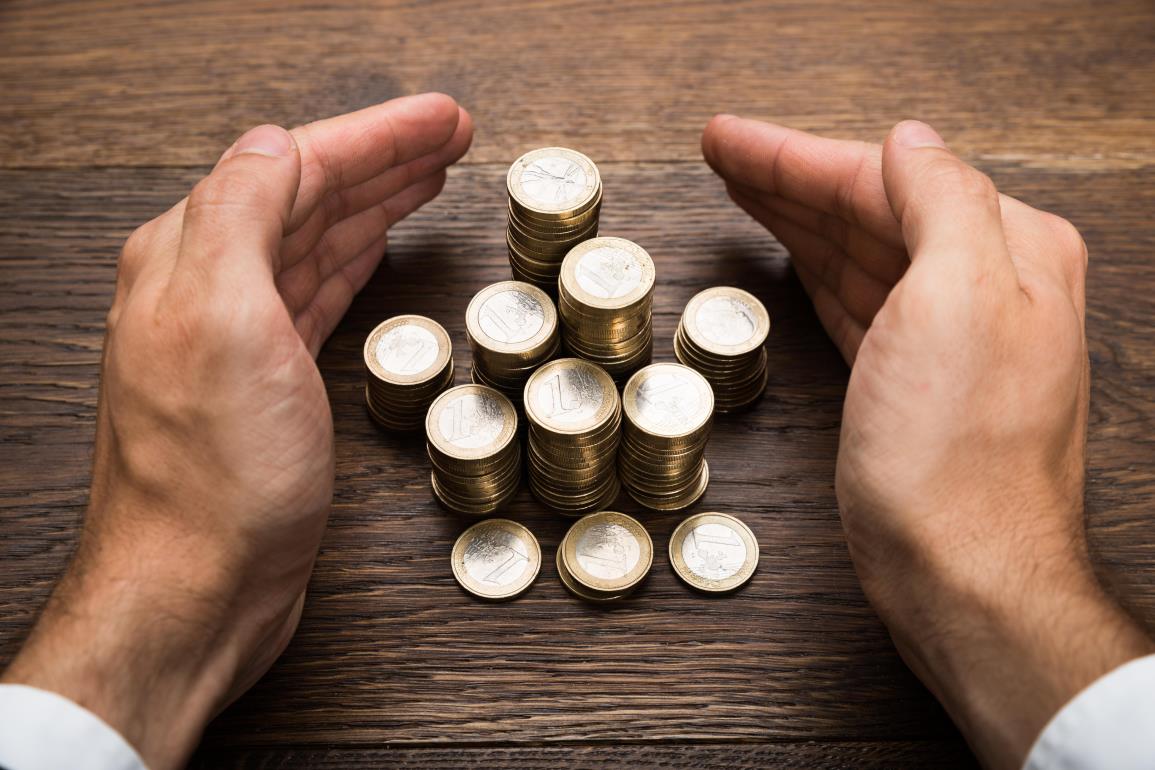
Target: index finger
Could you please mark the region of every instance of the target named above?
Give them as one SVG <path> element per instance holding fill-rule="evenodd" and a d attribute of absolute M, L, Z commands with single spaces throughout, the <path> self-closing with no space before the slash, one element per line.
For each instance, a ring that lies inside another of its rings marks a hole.
<path fill-rule="evenodd" d="M 904 248 L 901 230 L 887 201 L 881 170 L 881 146 L 870 143 L 829 139 L 770 123 L 720 114 L 710 121 L 702 135 L 702 150 L 707 163 L 726 180 L 761 190 L 838 217 L 861 227 L 880 241 L 896 248 Z"/>
<path fill-rule="evenodd" d="M 294 229 L 304 222 L 326 194 L 362 183 L 377 176 L 391 168 L 439 150 L 454 134 L 460 115 L 456 101 L 445 94 L 427 93 L 398 98 L 354 112 L 318 121 L 293 129 L 292 133 L 300 150 L 302 162 L 301 180 L 289 227 Z"/>

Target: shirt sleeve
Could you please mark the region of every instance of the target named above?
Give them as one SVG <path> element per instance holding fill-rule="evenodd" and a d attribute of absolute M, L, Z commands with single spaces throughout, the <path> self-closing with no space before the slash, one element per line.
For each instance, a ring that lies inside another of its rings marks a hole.
<path fill-rule="evenodd" d="M 1126 663 L 1098 679 L 1077 695 L 1052 718 L 1036 741 L 1025 762 L 1024 770 L 1149 770 L 1155 766 L 1155 654 Z"/>
<path fill-rule="evenodd" d="M 0 685 L 0 767 L 4 770 L 147 770 L 139 755 L 119 733 L 91 712 L 62 696 L 37 688 L 15 684 Z"/>

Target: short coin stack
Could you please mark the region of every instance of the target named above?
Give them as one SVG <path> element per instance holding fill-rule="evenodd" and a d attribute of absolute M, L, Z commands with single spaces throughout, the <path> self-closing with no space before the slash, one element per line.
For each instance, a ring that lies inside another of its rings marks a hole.
<path fill-rule="evenodd" d="M 616 459 L 621 421 L 621 402 L 613 381 L 599 366 L 579 359 L 565 358 L 549 362 L 533 373 L 527 382 L 524 393 L 524 407 L 529 426 L 527 451 L 530 489 L 540 501 L 568 515 L 578 515 L 606 507 L 617 497 L 620 487 L 616 470 Z"/>
<path fill-rule="evenodd" d="M 557 313 L 552 300 L 541 290 L 530 284 L 518 281 L 504 281 L 487 287 L 474 296 L 466 311 L 467 338 L 473 354 L 472 377 L 475 383 L 489 385 L 517 404 L 521 403 L 525 383 L 532 371 L 556 355 L 560 345 Z"/>
<path fill-rule="evenodd" d="M 651 360 L 653 345 L 651 318 L 655 273 L 653 261 L 645 250 L 629 240 L 613 237 L 598 237 L 579 244 L 568 253 L 562 265 L 559 283 L 559 313 L 562 319 L 563 340 L 571 353 L 601 365 L 616 380 L 621 381 Z"/>
<path fill-rule="evenodd" d="M 702 374 L 714 389 L 715 411 L 724 412 L 737 411 L 754 403 L 762 395 L 768 379 L 766 350 L 764 346 L 770 327 L 769 315 L 761 302 L 748 292 L 734 287 L 713 287 L 696 294 L 686 306 L 674 339 L 674 349 L 678 360 Z"/>
<path fill-rule="evenodd" d="M 515 278 L 532 283 L 552 293 L 556 291 L 558 274 L 562 260 L 573 246 L 597 234 L 602 194 L 600 175 L 594 163 L 583 154 L 566 148 L 550 147 L 528 152 L 513 163 L 507 175 L 507 187 L 509 196 L 507 242 L 511 267 Z"/>
<path fill-rule="evenodd" d="M 660 511 L 674 511 L 686 508 L 699 499 L 708 485 L 710 471 L 703 455 L 712 423 L 713 396 L 709 383 L 693 369 L 674 363 L 656 363 L 639 370 L 626 384 L 622 397 L 624 414 L 622 440 L 619 452 L 619 475 L 628 493 L 641 505 Z"/>
<path fill-rule="evenodd" d="M 370 414 L 383 427 L 396 430 L 417 430 L 422 426 L 428 407 L 439 394 L 452 385 L 454 374 L 451 341 L 444 328 L 430 319 L 416 315 L 402 315 L 386 320 L 370 333 L 363 349 L 363 358 L 367 373 L 366 399 Z"/>
<path fill-rule="evenodd" d="M 517 439 L 517 415 L 512 403 L 497 391 L 482 385 L 469 384 L 452 388 L 438 397 L 430 407 L 425 421 L 428 453 L 432 464 L 431 480 L 435 496 L 446 508 L 463 514 L 484 515 L 496 511 L 516 493 L 520 481 L 521 461 L 520 443 Z"/>
<path fill-rule="evenodd" d="M 636 520 L 624 514 L 611 511 L 601 511 L 581 518 L 569 530 L 557 550 L 556 563 L 560 579 L 569 591 L 580 598 L 595 602 L 606 602 L 620 599 L 630 594 L 645 578 L 652 564 L 653 552 L 652 542 L 644 527 Z"/>

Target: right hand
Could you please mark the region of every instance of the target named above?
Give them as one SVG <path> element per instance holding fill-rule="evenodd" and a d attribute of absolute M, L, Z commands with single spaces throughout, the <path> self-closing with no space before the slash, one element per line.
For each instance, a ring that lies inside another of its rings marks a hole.
<path fill-rule="evenodd" d="M 823 324 L 852 368 L 845 402 L 835 487 L 850 551 L 867 596 L 886 622 L 904 659 L 946 706 L 983 760 L 992 767 L 1018 767 L 1044 724 L 1067 700 L 1103 673 L 1152 649 L 1150 639 L 1098 588 L 1084 538 L 1082 503 L 1089 382 L 1084 324 L 1085 245 L 1069 222 L 998 193 L 988 178 L 953 155 L 931 127 L 913 121 L 897 125 L 883 146 L 830 140 L 768 124 L 720 115 L 707 128 L 702 142 L 706 159 L 725 180 L 732 199 L 783 242 Z"/>

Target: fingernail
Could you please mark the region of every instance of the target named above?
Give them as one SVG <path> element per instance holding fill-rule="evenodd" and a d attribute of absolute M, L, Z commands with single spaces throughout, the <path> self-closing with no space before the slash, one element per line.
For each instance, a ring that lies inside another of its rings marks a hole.
<path fill-rule="evenodd" d="M 273 125 L 261 125 L 250 130 L 240 137 L 231 150 L 230 155 L 249 154 L 256 154 L 271 157 L 285 157 L 293 151 L 295 144 L 290 133 L 281 127 Z"/>
<path fill-rule="evenodd" d="M 927 124 L 912 119 L 901 123 L 895 128 L 895 140 L 898 144 L 910 148 L 920 148 L 927 147 L 946 148 L 946 144 L 937 132 Z"/>

